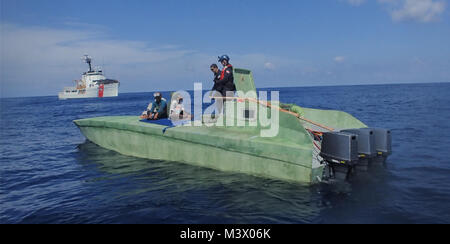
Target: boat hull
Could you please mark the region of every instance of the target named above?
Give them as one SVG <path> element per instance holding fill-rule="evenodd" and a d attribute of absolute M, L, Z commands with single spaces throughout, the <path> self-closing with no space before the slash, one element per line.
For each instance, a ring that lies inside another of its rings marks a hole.
<path fill-rule="evenodd" d="M 87 88 L 83 90 L 79 89 L 74 89 L 75 92 L 65 92 L 65 91 L 58 93 L 58 98 L 62 100 L 67 99 L 75 99 L 86 98 L 107 97 L 114 97 L 118 96 L 118 89 L 119 85 L 117 83 L 115 84 L 110 84 L 104 85 L 104 87 L 100 92 L 100 89 L 96 87 L 97 88 Z"/>
<path fill-rule="evenodd" d="M 292 181 L 306 183 L 311 183 L 311 180 L 313 172 L 311 168 L 300 165 L 274 159 L 262 157 L 245 153 L 227 150 L 222 148 L 196 143 L 188 143 L 185 141 L 153 135 L 136 133 L 136 132 L 107 128 L 80 127 L 81 132 L 85 135 L 87 139 L 104 148 L 115 151 L 121 154 L 141 158 L 181 162 L 192 165 L 224 171 L 248 174 L 268 178 L 273 178 L 288 181 Z M 318 168 L 316 174 L 322 173 Z"/>
<path fill-rule="evenodd" d="M 168 129 L 163 133 L 165 126 L 139 122 L 139 117 L 122 117 L 110 117 L 76 120 L 75 123 L 88 140 L 104 148 L 115 151 L 121 154 L 135 157 L 160 160 L 181 162 L 197 166 L 230 172 L 243 173 L 263 177 L 310 184 L 319 181 L 324 167 L 312 167 L 312 148 L 308 145 L 304 147 L 293 145 L 286 145 L 264 141 L 255 141 L 243 137 L 244 133 L 239 133 L 241 138 L 231 135 L 227 138 L 219 138 L 210 133 L 200 135 L 198 131 L 212 129 L 204 127 L 199 128 L 182 126 Z"/>

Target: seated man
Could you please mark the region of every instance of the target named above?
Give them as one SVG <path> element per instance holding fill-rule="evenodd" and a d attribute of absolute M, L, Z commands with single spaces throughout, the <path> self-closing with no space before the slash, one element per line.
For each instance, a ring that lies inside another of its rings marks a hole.
<path fill-rule="evenodd" d="M 170 114 L 169 116 L 171 120 L 175 120 L 188 119 L 190 118 L 190 116 L 185 110 L 183 102 L 183 98 L 181 95 L 177 94 L 176 93 L 173 97 L 170 107 Z"/>
<path fill-rule="evenodd" d="M 147 110 L 147 120 L 155 120 L 160 119 L 167 118 L 167 102 L 162 98 L 161 93 L 157 92 L 155 93 L 154 94 L 154 101 L 150 110 Z"/>

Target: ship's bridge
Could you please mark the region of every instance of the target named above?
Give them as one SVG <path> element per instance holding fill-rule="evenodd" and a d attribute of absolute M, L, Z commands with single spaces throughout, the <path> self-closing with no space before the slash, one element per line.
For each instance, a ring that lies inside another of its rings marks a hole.
<path fill-rule="evenodd" d="M 82 77 L 82 81 L 83 79 L 87 87 L 91 87 L 95 85 L 95 81 L 99 80 L 103 80 L 106 79 L 105 76 L 103 76 L 102 72 L 92 71 L 90 72 L 85 72 Z"/>
<path fill-rule="evenodd" d="M 84 72 L 83 75 L 103 75 L 102 71 L 100 70 L 98 71 L 92 71 Z"/>

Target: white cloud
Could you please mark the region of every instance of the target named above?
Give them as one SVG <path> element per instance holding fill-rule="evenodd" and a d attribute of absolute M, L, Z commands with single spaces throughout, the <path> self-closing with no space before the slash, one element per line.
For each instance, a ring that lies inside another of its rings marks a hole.
<path fill-rule="evenodd" d="M 334 56 L 334 61 L 337 63 L 341 63 L 345 61 L 346 58 L 342 56 L 336 56 L 335 58 Z"/>
<path fill-rule="evenodd" d="M 445 0 L 377 0 L 378 3 L 384 5 L 388 10 L 391 16 L 394 21 L 413 20 L 424 23 L 430 22 L 438 20 L 446 8 L 446 4 Z M 347 3 L 354 6 L 359 6 L 365 3 L 367 0 L 338 0 Z"/>
<path fill-rule="evenodd" d="M 264 68 L 267 70 L 274 70 L 275 68 L 274 64 L 270 62 L 266 62 L 264 65 Z"/>
<path fill-rule="evenodd" d="M 379 3 L 387 5 L 392 18 L 394 21 L 413 20 L 425 23 L 438 20 L 442 13 L 445 11 L 446 5 L 445 1 L 439 0 L 378 0 Z"/>
<path fill-rule="evenodd" d="M 209 69 L 210 63 L 217 63 L 217 53 L 207 53 L 189 49 L 177 43 L 169 43 L 153 44 L 147 41 L 121 40 L 111 38 L 110 30 L 101 26 L 72 22 L 63 28 L 51 28 L 23 26 L 4 23 L 0 25 L 1 37 L 1 53 L 0 67 L 1 97 L 15 96 L 56 95 L 63 87 L 73 85 L 72 81 L 81 77 L 81 73 L 87 70 L 87 65 L 82 62 L 81 56 L 85 54 L 92 56 L 94 66 L 103 66 L 103 70 L 108 78 L 118 79 L 122 82 L 120 92 L 166 90 L 193 89 L 193 82 L 204 82 L 204 88 L 208 89 L 212 81 L 212 75 Z M 258 85 L 265 85 L 263 80 L 283 80 L 277 75 L 286 73 L 290 76 L 296 70 L 302 70 L 302 64 L 295 60 L 260 53 L 252 54 L 242 54 L 230 53 L 233 66 L 251 69 L 258 78 Z"/>
<path fill-rule="evenodd" d="M 234 65 L 241 67 L 247 67 L 253 70 L 268 71 L 272 71 L 279 67 L 285 67 L 293 63 L 296 63 L 296 61 L 282 57 L 274 56 L 270 56 L 263 53 L 253 53 L 251 54 L 233 54 L 232 60 L 235 60 Z"/>
<path fill-rule="evenodd" d="M 186 69 L 186 63 L 198 63 L 205 58 L 200 53 L 190 50 L 184 49 L 172 44 L 151 45 L 147 42 L 139 41 L 110 39 L 107 32 L 95 28 L 95 30 L 87 28 L 73 29 L 74 24 L 65 29 L 60 29 L 36 27 L 27 27 L 4 23 L 0 25 L 1 37 L 1 73 L 2 96 L 39 95 L 54 95 L 65 86 L 73 85 L 72 80 L 80 78 L 81 72 L 86 71 L 86 65 L 82 63 L 80 57 L 85 54 L 92 56 L 94 65 L 104 65 L 103 69 L 109 77 L 123 80 L 122 88 L 129 91 L 150 90 L 158 82 L 168 85 L 163 81 L 182 79 L 187 77 L 181 72 Z M 194 81 L 199 70 L 195 70 L 190 78 Z M 207 63 L 201 64 L 209 67 Z M 175 68 L 179 72 L 174 72 Z"/>

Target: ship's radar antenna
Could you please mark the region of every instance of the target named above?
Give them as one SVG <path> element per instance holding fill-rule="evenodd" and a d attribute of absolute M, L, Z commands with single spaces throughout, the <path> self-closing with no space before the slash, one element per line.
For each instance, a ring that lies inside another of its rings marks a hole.
<path fill-rule="evenodd" d="M 92 58 L 90 56 L 86 55 L 85 55 L 81 58 L 89 65 L 89 72 L 92 72 L 92 68 L 91 63 Z"/>

